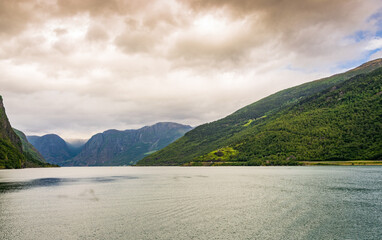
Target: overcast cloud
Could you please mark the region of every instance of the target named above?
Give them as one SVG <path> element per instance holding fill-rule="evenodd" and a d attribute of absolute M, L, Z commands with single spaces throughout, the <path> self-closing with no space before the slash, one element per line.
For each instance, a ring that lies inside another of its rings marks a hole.
<path fill-rule="evenodd" d="M 212 0 L 130 0 L 126 1 L 120 0 L 51 0 L 0 0 L 0 93 L 4 99 L 7 112 L 13 126 L 29 134 L 42 135 L 48 133 L 56 133 L 66 138 L 88 138 L 92 135 L 110 128 L 119 129 L 135 128 L 161 121 L 173 121 L 194 126 L 219 119 L 242 107 L 279 90 L 346 70 L 368 60 L 382 57 L 382 0 Z"/>

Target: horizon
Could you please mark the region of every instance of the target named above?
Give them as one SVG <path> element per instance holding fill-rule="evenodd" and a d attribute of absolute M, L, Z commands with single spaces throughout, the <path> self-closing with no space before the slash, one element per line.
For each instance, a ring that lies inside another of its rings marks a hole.
<path fill-rule="evenodd" d="M 174 122 L 194 127 L 223 118 L 243 107 L 281 90 L 349 70 L 371 60 L 382 57 L 382 2 L 376 0 L 364 1 L 300 1 L 290 4 L 281 1 L 269 4 L 264 1 L 217 1 L 209 0 L 202 2 L 190 0 L 158 1 L 154 3 L 147 1 L 119 1 L 98 2 L 87 0 L 80 3 L 73 1 L 56 1 L 1 2 L 0 9 L 0 57 L 0 82 L 8 116 L 14 128 L 21 130 L 27 135 L 41 136 L 52 132 L 66 140 L 86 140 L 95 134 L 110 129 L 135 129 L 161 122 Z"/>

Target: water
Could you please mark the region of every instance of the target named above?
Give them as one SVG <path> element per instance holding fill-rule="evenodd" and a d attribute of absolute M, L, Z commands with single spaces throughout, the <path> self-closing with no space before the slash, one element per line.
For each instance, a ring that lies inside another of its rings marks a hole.
<path fill-rule="evenodd" d="M 334 166 L 322 167 L 311 167 L 112 167 L 0 170 L 0 239 L 382 239 L 382 167 L 355 166 L 345 167 Z"/>

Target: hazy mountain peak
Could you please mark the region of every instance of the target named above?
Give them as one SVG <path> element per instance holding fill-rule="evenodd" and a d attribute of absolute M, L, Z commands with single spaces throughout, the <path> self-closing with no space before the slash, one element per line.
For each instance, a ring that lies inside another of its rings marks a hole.
<path fill-rule="evenodd" d="M 37 149 L 46 160 L 47 162 L 60 165 L 62 161 L 68 160 L 74 156 L 73 150 L 68 145 L 59 135 L 55 134 L 48 134 L 41 136 L 27 136 L 28 141 Z"/>

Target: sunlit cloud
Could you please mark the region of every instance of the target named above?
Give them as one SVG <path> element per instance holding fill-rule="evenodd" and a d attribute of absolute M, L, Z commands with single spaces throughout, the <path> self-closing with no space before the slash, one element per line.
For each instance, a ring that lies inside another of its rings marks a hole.
<path fill-rule="evenodd" d="M 371 39 L 367 44 L 365 48 L 365 50 L 372 50 L 381 49 L 382 47 L 382 38 L 373 38 L 375 39 Z"/>

